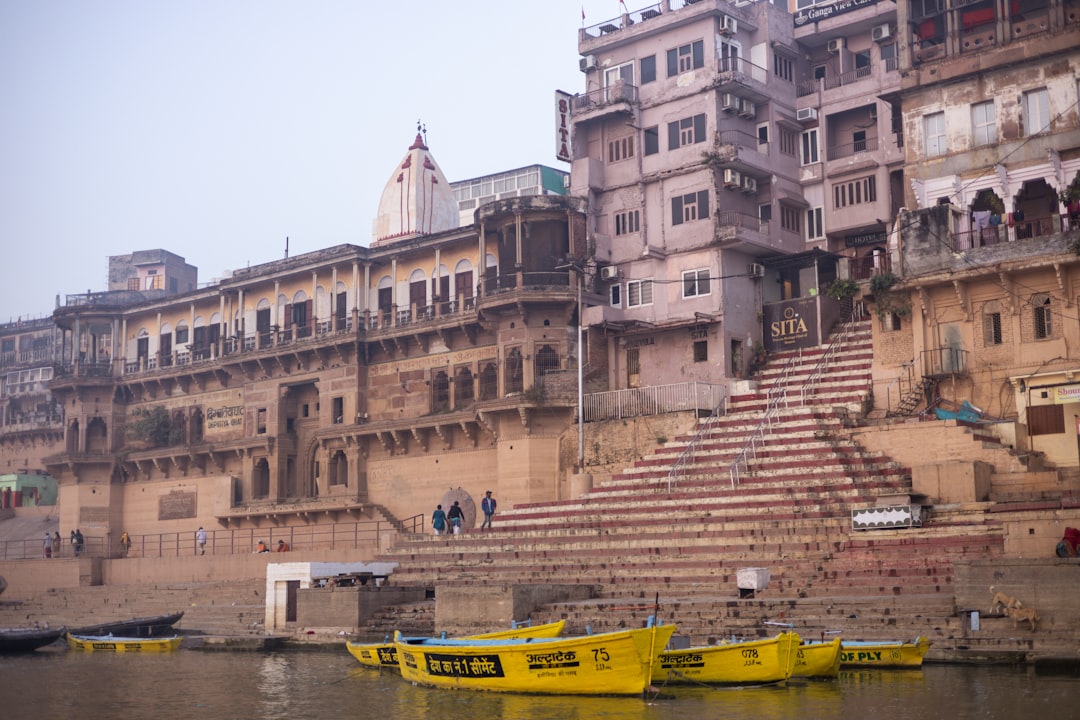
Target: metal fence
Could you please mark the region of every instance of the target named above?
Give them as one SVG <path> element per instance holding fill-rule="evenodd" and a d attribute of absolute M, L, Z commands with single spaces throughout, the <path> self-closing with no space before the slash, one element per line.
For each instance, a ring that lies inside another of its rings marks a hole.
<path fill-rule="evenodd" d="M 727 386 L 698 382 L 688 382 L 669 385 L 653 386 L 589 394 L 583 397 L 583 420 L 587 422 L 628 418 L 690 410 L 711 411 L 726 404 Z"/>
<path fill-rule="evenodd" d="M 228 555 L 254 553 L 261 540 L 271 552 L 276 549 L 280 540 L 292 550 L 317 550 L 350 549 L 373 546 L 378 547 L 381 537 L 399 532 L 395 525 L 383 519 L 324 525 L 285 526 L 273 528 L 247 528 L 231 530 L 208 529 L 204 551 L 206 555 Z M 124 557 L 165 558 L 200 554 L 196 530 L 177 533 L 130 535 L 130 548 L 125 552 L 119 535 L 104 537 L 87 536 L 78 555 L 69 537 L 63 537 L 52 548 L 52 558 L 93 557 L 115 558 Z M 44 543 L 42 538 L 0 542 L 0 560 L 40 559 L 44 557 Z M 403 520 L 401 524 L 407 533 L 423 533 L 425 525 L 425 515 L 416 515 Z"/>

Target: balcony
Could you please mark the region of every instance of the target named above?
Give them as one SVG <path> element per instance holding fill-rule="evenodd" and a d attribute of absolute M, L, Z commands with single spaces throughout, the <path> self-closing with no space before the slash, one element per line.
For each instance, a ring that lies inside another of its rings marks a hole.
<path fill-rule="evenodd" d="M 765 103 L 770 97 L 768 87 L 769 73 L 767 69 L 756 65 L 741 57 L 728 57 L 718 59 L 716 86 L 719 91 L 727 93 L 733 93 L 756 103 Z"/>
<path fill-rule="evenodd" d="M 797 84 L 797 97 L 802 97 L 856 84 L 874 76 L 873 65 L 868 64 L 842 73 L 829 73 L 823 78 L 819 78 L 803 81 Z M 895 62 L 893 69 L 886 63 L 886 70 L 895 69 Z"/>
<path fill-rule="evenodd" d="M 600 119 L 618 114 L 632 115 L 638 103 L 638 87 L 621 81 L 613 85 L 573 96 L 571 100 L 571 113 L 575 122 L 581 122 Z"/>
<path fill-rule="evenodd" d="M 877 137 L 872 137 L 851 143 L 840 145 L 829 146 L 827 150 L 827 160 L 835 160 L 850 157 L 861 154 L 871 152 L 876 152 L 879 147 L 879 142 Z"/>

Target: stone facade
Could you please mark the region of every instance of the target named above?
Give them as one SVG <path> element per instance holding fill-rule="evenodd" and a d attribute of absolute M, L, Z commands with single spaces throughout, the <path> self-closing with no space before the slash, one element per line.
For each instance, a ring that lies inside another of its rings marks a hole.
<path fill-rule="evenodd" d="M 556 266 L 559 259 L 586 254 L 581 204 L 563 196 L 502 200 L 484 208 L 479 226 L 387 241 L 372 249 L 344 245 L 247 269 L 219 283 L 179 296 L 147 301 L 105 294 L 71 300 L 54 315 L 64 347 L 53 389 L 67 409 L 64 444 L 47 461 L 60 482 L 61 524 L 96 537 L 192 533 L 196 527 L 239 529 L 367 519 L 377 511 L 389 519 L 426 517 L 450 487 L 475 496 L 490 488 L 505 503 L 554 499 L 563 472 L 557 451 L 576 398 L 546 399 L 540 379 L 549 371 L 568 371 L 576 354 L 573 274 Z M 90 338 L 102 352 L 91 357 L 74 351 Z"/>

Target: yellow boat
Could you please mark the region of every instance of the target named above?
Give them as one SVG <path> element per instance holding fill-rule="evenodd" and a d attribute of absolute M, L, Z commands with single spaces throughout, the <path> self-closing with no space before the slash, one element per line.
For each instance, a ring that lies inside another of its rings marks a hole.
<path fill-rule="evenodd" d="M 102 652 L 165 652 L 174 650 L 178 648 L 182 640 L 181 636 L 141 638 L 135 637 L 73 635 L 69 633 L 66 637 L 70 647 L 76 650 Z"/>
<path fill-rule="evenodd" d="M 641 695 L 650 687 L 652 662 L 676 630 L 674 624 L 567 638 L 460 639 L 408 638 L 394 634 L 402 677 L 416 684 L 444 688 L 557 695 Z"/>
<path fill-rule="evenodd" d="M 842 641 L 841 656 L 841 667 L 921 668 L 924 657 L 930 646 L 930 640 L 918 636 L 913 642 L 865 641 Z"/>
<path fill-rule="evenodd" d="M 398 669 L 396 647 L 389 638 L 383 643 L 360 643 L 348 642 L 346 648 L 364 667 Z M 478 639 L 546 638 L 560 637 L 567 621 L 560 620 L 555 622 L 532 626 L 521 626 L 505 630 L 466 637 Z"/>
<path fill-rule="evenodd" d="M 834 678 L 838 676 L 841 663 L 841 655 L 842 645 L 839 637 L 827 642 L 805 641 L 800 644 L 796 652 L 796 661 L 792 676 L 807 678 Z"/>
<path fill-rule="evenodd" d="M 800 639 L 799 634 L 792 632 L 784 632 L 772 638 L 728 643 L 661 652 L 653 665 L 652 681 L 670 684 L 772 684 L 786 681 L 791 675 L 795 666 Z"/>

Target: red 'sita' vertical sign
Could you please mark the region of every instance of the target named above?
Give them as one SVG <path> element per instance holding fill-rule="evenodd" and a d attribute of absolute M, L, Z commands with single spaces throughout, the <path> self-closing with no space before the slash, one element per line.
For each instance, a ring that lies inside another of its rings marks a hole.
<path fill-rule="evenodd" d="M 567 93 L 560 91 L 555 91 L 556 129 L 556 159 L 567 162 L 571 162 L 570 139 L 570 102 L 571 96 Z"/>

